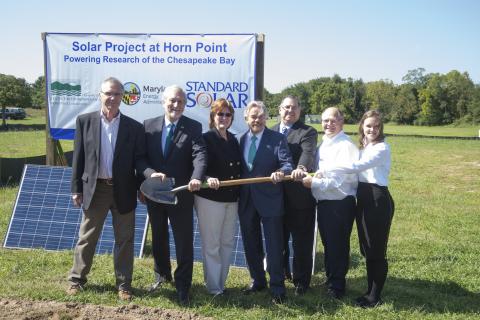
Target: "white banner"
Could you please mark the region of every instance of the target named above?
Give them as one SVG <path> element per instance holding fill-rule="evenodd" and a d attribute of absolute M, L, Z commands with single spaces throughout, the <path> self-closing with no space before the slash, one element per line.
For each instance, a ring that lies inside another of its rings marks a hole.
<path fill-rule="evenodd" d="M 183 88 L 187 94 L 187 104 L 184 114 L 202 123 L 204 132 L 208 130 L 208 122 L 211 103 L 218 98 L 225 98 L 230 101 L 235 109 L 235 119 L 230 130 L 237 134 L 247 129 L 243 117 L 243 109 L 249 101 L 254 100 L 255 82 L 255 60 L 256 38 L 254 34 L 75 34 L 47 33 L 45 41 L 46 80 L 48 100 L 50 132 L 53 139 L 73 139 L 76 119 L 77 115 L 100 109 L 99 96 L 101 82 L 111 76 L 118 78 L 124 85 L 126 91 L 120 109 L 122 113 L 142 122 L 146 119 L 164 114 L 161 98 L 165 87 L 175 84 Z"/>

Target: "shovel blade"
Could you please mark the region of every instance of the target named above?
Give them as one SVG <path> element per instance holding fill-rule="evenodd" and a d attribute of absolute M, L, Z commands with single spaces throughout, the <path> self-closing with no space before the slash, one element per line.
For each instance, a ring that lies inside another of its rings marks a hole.
<path fill-rule="evenodd" d="M 140 185 L 140 190 L 148 199 L 157 203 L 170 204 L 174 205 L 177 204 L 178 200 L 174 192 L 172 192 L 175 183 L 173 178 L 167 178 L 162 181 L 158 178 L 148 178 Z"/>

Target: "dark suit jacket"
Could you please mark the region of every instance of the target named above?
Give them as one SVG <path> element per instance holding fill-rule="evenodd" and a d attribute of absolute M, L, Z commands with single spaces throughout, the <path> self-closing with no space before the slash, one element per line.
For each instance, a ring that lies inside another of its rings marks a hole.
<path fill-rule="evenodd" d="M 206 178 L 211 177 L 218 178 L 220 181 L 225 180 L 239 179 L 241 176 L 241 157 L 242 157 L 237 139 L 233 134 L 228 131 L 227 132 L 228 141 L 221 137 L 220 134 L 216 128 L 212 128 L 211 130 L 204 133 L 203 136 L 206 146 L 208 154 L 208 165 L 206 171 Z M 239 195 L 240 186 L 233 186 L 229 187 L 223 187 L 216 190 L 208 188 L 202 189 L 197 193 L 197 195 L 213 201 L 224 202 L 237 202 Z"/>
<path fill-rule="evenodd" d="M 286 175 L 292 172 L 292 160 L 286 139 L 281 133 L 275 132 L 265 127 L 262 138 L 260 141 L 253 164 L 252 170 L 250 172 L 243 156 L 245 146 L 248 132 L 244 133 L 240 139 L 240 148 L 242 155 L 242 178 L 261 177 L 270 176 L 272 172 L 279 170 L 283 171 Z M 270 182 L 264 183 L 242 185 L 240 190 L 239 215 L 244 211 L 250 197 L 256 209 L 261 216 L 265 217 L 280 216 L 284 214 L 283 197 L 283 187 L 282 183 L 274 184 Z"/>
<path fill-rule="evenodd" d="M 318 134 L 315 129 L 299 121 L 295 122 L 287 133 L 287 141 L 292 156 L 294 168 L 301 166 L 305 167 L 309 173 L 315 171 L 315 158 Z M 304 209 L 313 208 L 316 202 L 311 193 L 310 189 L 304 187 L 301 182 L 284 182 L 285 194 L 285 203 L 288 208 L 295 209 Z M 280 122 L 271 128 L 274 131 L 279 132 Z"/>
<path fill-rule="evenodd" d="M 114 190 L 114 199 L 120 213 L 127 213 L 135 209 L 137 202 L 137 195 L 138 183 L 135 170 L 139 168 L 139 164 L 143 160 L 145 153 L 144 131 L 142 125 L 136 121 L 122 114 L 121 114 L 112 167 Z M 96 186 L 98 174 L 100 157 L 101 135 L 101 121 L 100 110 L 95 112 L 84 114 L 77 117 L 72 166 L 72 184 L 71 189 L 72 193 L 83 193 L 83 205 L 84 209 L 89 209 Z"/>
<path fill-rule="evenodd" d="M 162 132 L 164 124 L 164 115 L 158 117 L 146 120 L 144 122 L 146 142 L 146 149 L 148 164 L 142 171 L 145 178 L 148 178 L 153 172 L 161 172 L 165 174 L 169 177 L 175 178 L 175 186 L 187 185 L 191 179 L 203 180 L 207 164 L 207 154 L 205 144 L 202 135 L 202 127 L 200 123 L 185 116 L 181 116 L 176 126 L 173 138 L 173 141 L 165 159 L 162 150 Z M 180 192 L 179 195 L 191 194 L 189 192 Z M 179 198 L 179 205 L 182 203 Z"/>

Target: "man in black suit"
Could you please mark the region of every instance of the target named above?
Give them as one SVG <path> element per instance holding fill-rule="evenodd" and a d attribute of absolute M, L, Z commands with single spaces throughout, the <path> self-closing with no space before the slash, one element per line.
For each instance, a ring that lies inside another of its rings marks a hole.
<path fill-rule="evenodd" d="M 239 218 L 246 258 L 252 282 L 249 288 L 243 291 L 247 294 L 262 291 L 267 285 L 265 272 L 263 264 L 264 255 L 261 227 L 262 225 L 266 244 L 267 267 L 270 277 L 269 283 L 273 303 L 282 303 L 285 299 L 285 290 L 283 270 L 283 216 L 284 212 L 283 201 L 283 188 L 280 183 L 285 174 L 289 174 L 292 170 L 291 158 L 286 139 L 283 135 L 265 127 L 268 112 L 262 101 L 251 101 L 245 109 L 245 116 L 249 129 L 240 139 L 240 149 L 243 155 L 242 160 L 242 178 L 270 176 L 273 183 L 250 184 L 241 186 L 239 205 Z"/>
<path fill-rule="evenodd" d="M 142 171 L 145 178 L 154 177 L 163 180 L 168 177 L 175 178 L 175 186 L 188 185 L 189 191 L 195 191 L 199 190 L 207 165 L 207 156 L 205 144 L 202 135 L 202 127 L 200 123 L 183 115 L 186 102 L 186 95 L 182 88 L 175 86 L 168 86 L 163 94 L 164 115 L 146 120 L 144 124 L 146 137 L 146 150 L 149 166 Z M 177 193 L 178 201 L 177 205 L 161 204 L 146 199 L 152 234 L 152 249 L 154 260 L 155 283 L 151 286 L 151 291 L 155 290 L 163 283 L 172 279 L 169 247 L 168 224 L 169 219 L 173 231 L 176 251 L 177 265 L 174 275 L 178 298 L 181 304 L 189 304 L 189 290 L 191 286 L 193 267 L 193 194 L 189 192 Z"/>
<path fill-rule="evenodd" d="M 79 238 L 74 253 L 74 263 L 69 275 L 70 286 L 66 293 L 73 295 L 82 289 L 87 280 L 86 276 L 90 271 L 97 242 L 109 209 L 111 211 L 115 238 L 114 259 L 114 267 L 119 297 L 124 300 L 128 300 L 132 298 L 131 286 L 134 255 L 133 251 L 135 218 L 134 212 L 137 204 L 137 186 L 136 171 L 144 157 L 145 148 L 143 127 L 140 123 L 120 113 L 119 108 L 124 91 L 122 83 L 117 78 L 109 78 L 103 81 L 100 94 L 101 110 L 77 116 L 74 146 L 72 178 L 72 198 L 75 205 L 79 206 L 83 205 L 83 217 L 79 232 Z"/>
<path fill-rule="evenodd" d="M 303 295 L 310 286 L 313 262 L 313 248 L 315 232 L 315 208 L 316 202 L 309 189 L 305 188 L 301 182 L 284 182 L 285 200 L 284 233 L 285 250 L 284 255 L 284 268 L 286 277 L 292 277 L 290 273 L 288 240 L 292 235 L 293 255 L 293 280 L 296 295 Z M 315 158 L 317 139 L 318 134 L 316 130 L 300 121 L 301 108 L 298 99 L 293 96 L 286 96 L 282 101 L 279 107 L 280 122 L 271 129 L 287 136 L 288 145 L 293 159 L 293 164 L 296 169 L 292 171 L 292 177 L 300 179 L 307 172 L 312 172 L 315 168 Z"/>

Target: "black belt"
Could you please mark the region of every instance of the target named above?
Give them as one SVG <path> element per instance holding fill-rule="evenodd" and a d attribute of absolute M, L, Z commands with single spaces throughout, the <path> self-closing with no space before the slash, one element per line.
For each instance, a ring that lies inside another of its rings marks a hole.
<path fill-rule="evenodd" d="M 98 178 L 97 181 L 99 183 L 105 184 L 111 186 L 113 186 L 114 182 L 113 184 L 113 180 L 112 178 L 106 179 L 104 179 Z"/>

